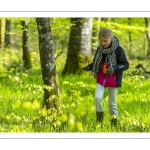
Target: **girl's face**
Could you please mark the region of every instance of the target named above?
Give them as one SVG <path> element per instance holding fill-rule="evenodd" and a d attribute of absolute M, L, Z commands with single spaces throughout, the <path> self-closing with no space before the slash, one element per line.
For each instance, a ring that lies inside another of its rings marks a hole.
<path fill-rule="evenodd" d="M 105 49 L 109 46 L 113 38 L 107 38 L 100 36 L 100 38 L 99 38 L 101 46 Z"/>

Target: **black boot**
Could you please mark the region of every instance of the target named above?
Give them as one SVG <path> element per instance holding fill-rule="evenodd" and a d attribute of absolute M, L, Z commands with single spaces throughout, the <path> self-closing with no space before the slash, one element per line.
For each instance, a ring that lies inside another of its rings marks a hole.
<path fill-rule="evenodd" d="M 114 127 L 112 126 L 116 127 L 117 125 L 117 118 L 113 118 L 109 121 L 111 121 L 111 127 Z"/>
<path fill-rule="evenodd" d="M 98 123 L 102 123 L 103 121 L 104 116 L 104 112 L 96 112 L 96 118 Z"/>

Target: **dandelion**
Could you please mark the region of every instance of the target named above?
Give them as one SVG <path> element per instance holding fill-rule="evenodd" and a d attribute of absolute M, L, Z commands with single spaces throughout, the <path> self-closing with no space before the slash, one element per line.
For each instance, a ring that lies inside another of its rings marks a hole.
<path fill-rule="evenodd" d="M 124 111 L 127 116 L 131 115 L 126 111 Z"/>
<path fill-rule="evenodd" d="M 32 128 L 32 124 L 31 123 L 27 126 L 30 128 Z"/>
<path fill-rule="evenodd" d="M 22 78 L 24 76 L 25 77 L 29 76 L 25 73 L 22 73 Z"/>
<path fill-rule="evenodd" d="M 35 109 L 39 109 L 40 107 L 40 103 L 36 100 L 34 100 L 32 104 L 32 108 Z"/>
<path fill-rule="evenodd" d="M 15 81 L 19 81 L 19 77 L 16 76 L 15 79 Z"/>
<path fill-rule="evenodd" d="M 78 107 L 80 108 L 77 108 L 76 113 L 77 116 L 84 116 L 86 112 L 85 111 L 82 107 Z"/>
<path fill-rule="evenodd" d="M 62 85 L 63 84 L 69 84 L 69 82 L 67 81 L 63 81 Z"/>
<path fill-rule="evenodd" d="M 66 114 L 62 114 L 61 118 L 60 118 L 62 122 L 67 122 L 68 120 L 68 116 Z"/>
<path fill-rule="evenodd" d="M 56 122 L 56 126 L 60 127 L 62 123 L 60 122 L 62 121 L 58 120 Z"/>
<path fill-rule="evenodd" d="M 73 129 L 75 125 L 75 122 L 73 118 L 70 118 L 68 122 L 70 129 Z"/>
<path fill-rule="evenodd" d="M 41 114 L 43 115 L 41 116 L 46 116 L 47 114 L 46 108 L 42 108 Z"/>
<path fill-rule="evenodd" d="M 135 126 L 137 124 L 135 120 L 134 119 L 133 123 Z"/>
<path fill-rule="evenodd" d="M 144 128 L 147 126 L 142 122 L 141 126 Z"/>
<path fill-rule="evenodd" d="M 31 87 L 28 87 L 28 90 L 31 91 Z"/>
<path fill-rule="evenodd" d="M 19 108 L 21 104 L 20 100 L 15 100 L 17 101 L 13 102 L 12 107 L 14 109 Z"/>
<path fill-rule="evenodd" d="M 76 124 L 78 131 L 83 131 L 83 126 L 81 122 L 77 122 Z"/>
<path fill-rule="evenodd" d="M 22 106 L 27 109 L 32 109 L 32 103 L 28 101 L 27 102 L 23 102 Z"/>
<path fill-rule="evenodd" d="M 90 113 L 91 112 L 95 112 L 95 108 L 94 105 L 90 105 L 89 108 Z"/>
<path fill-rule="evenodd" d="M 71 130 L 75 127 L 75 118 L 73 114 L 70 114 L 68 123 Z"/>

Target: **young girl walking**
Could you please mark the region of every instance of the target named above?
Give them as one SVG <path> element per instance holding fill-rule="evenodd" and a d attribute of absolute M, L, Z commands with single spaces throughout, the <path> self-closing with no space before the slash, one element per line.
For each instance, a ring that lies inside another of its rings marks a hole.
<path fill-rule="evenodd" d="M 99 32 L 99 36 L 98 36 L 100 44 L 98 47 L 96 52 L 92 63 L 85 67 L 83 67 L 83 70 L 88 71 L 92 71 L 94 76 L 96 79 L 96 89 L 94 101 L 95 101 L 96 113 L 96 118 L 98 123 L 102 123 L 103 122 L 104 114 L 104 110 L 102 102 L 103 96 L 104 93 L 106 88 L 108 88 L 108 101 L 109 113 L 111 117 L 111 124 L 112 126 L 116 126 L 117 122 L 118 112 L 117 104 L 116 103 L 116 99 L 118 88 L 119 87 L 121 87 L 122 83 L 122 79 L 123 71 L 127 70 L 129 67 L 129 63 L 126 56 L 124 49 L 120 46 L 119 41 L 119 39 L 115 36 L 113 34 L 110 28 L 104 28 Z"/>

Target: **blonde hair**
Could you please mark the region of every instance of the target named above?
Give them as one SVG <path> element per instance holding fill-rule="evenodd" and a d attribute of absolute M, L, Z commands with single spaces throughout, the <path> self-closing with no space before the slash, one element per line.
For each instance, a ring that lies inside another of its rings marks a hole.
<path fill-rule="evenodd" d="M 100 38 L 100 35 L 102 37 L 109 38 L 113 38 L 113 31 L 112 33 L 111 29 L 107 28 L 103 28 L 99 33 L 98 37 Z"/>

